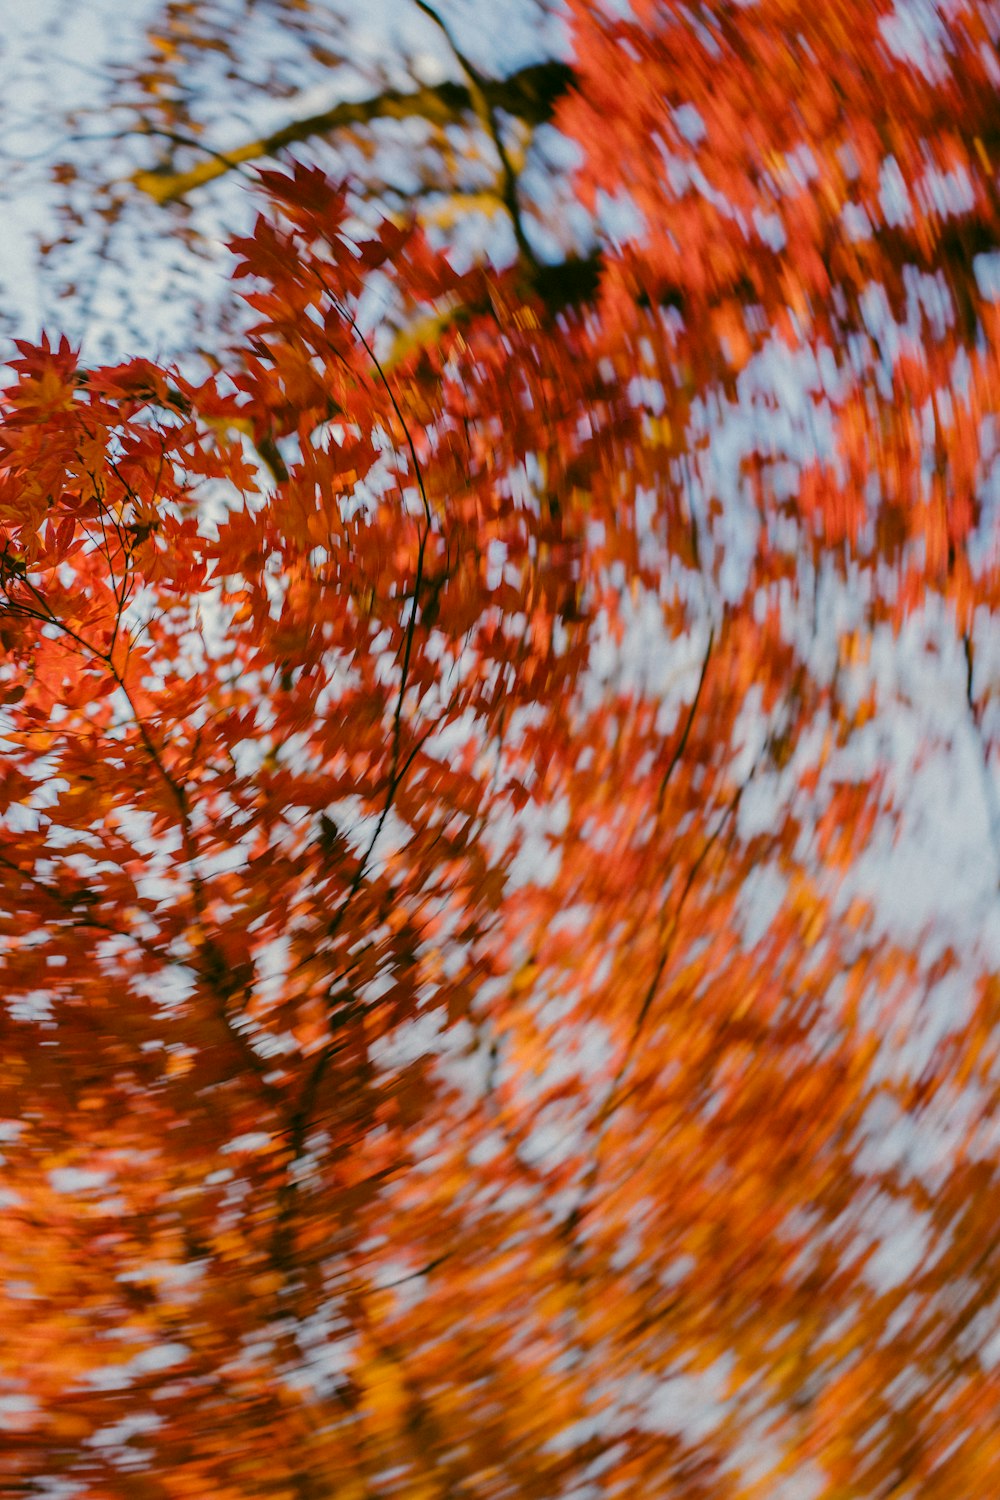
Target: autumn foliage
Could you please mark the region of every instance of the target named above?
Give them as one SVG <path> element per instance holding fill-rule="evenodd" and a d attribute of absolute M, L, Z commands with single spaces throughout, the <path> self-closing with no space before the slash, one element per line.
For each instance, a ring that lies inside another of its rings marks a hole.
<path fill-rule="evenodd" d="M 952 4 L 923 54 L 884 4 L 631 5 L 631 11 L 572 0 L 573 83 L 554 104 L 556 126 L 579 145 L 574 191 L 595 216 L 594 253 L 546 266 L 523 227 L 513 265 L 461 264 L 410 219 L 364 228 L 348 189 L 301 163 L 261 173 L 262 215 L 233 249 L 251 323 L 206 376 L 145 361 L 89 370 L 64 339 L 18 349 L 0 428 L 0 1117 L 0 1492 L 146 1500 L 727 1497 L 985 1497 L 1000 1492 L 997 976 L 983 952 L 894 932 L 851 872 L 895 816 L 880 726 L 891 721 L 891 687 L 868 660 L 874 643 L 918 627 L 961 664 L 958 698 L 973 722 L 991 783 L 988 657 L 998 600 L 995 498 L 1000 331 L 988 276 L 1000 243 L 997 22 L 986 4 Z"/>

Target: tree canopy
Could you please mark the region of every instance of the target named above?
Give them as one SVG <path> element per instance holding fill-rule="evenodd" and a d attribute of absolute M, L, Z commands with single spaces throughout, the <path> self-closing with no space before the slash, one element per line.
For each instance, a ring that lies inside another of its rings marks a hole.
<path fill-rule="evenodd" d="M 211 323 L 211 345 L 101 365 L 61 334 L 18 345 L 0 410 L 0 1441 L 4 1494 L 284 1500 L 875 1497 L 988 1495 L 1000 1483 L 1000 1308 L 996 709 L 1000 23 L 986 3 L 942 7 L 570 1 L 558 49 L 492 69 L 436 11 L 417 9 L 453 59 L 455 77 L 392 79 L 211 151 L 196 72 L 207 57 L 246 88 L 231 3 L 164 6 L 146 70 L 118 80 L 121 110 L 171 151 L 131 171 L 116 212 L 170 214 L 253 163 L 257 218 L 230 243 L 242 310 Z M 923 762 L 938 749 L 983 828 L 984 902 L 964 926 L 905 919 L 921 902 L 892 850 Z M 325 7 L 269 0 L 295 46 L 334 70 L 342 37 Z M 915 716 L 908 695 L 928 673 L 948 699 L 944 721 Z M 498 247 L 462 230 L 487 202 L 507 238 Z M 336 171 L 355 150 L 372 170 Z"/>

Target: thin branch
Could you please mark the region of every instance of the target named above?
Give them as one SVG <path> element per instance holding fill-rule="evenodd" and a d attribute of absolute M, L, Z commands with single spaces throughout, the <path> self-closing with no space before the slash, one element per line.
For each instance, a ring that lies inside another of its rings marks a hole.
<path fill-rule="evenodd" d="M 127 931 L 79 909 L 81 903 L 78 895 L 62 892 L 0 852 L 0 866 L 14 874 L 37 890 L 70 918 L 74 929 L 89 929 L 123 939 L 133 944 L 142 952 L 163 965 L 181 968 L 190 973 L 195 971 L 188 961 L 172 956 L 132 931 Z"/>
<path fill-rule="evenodd" d="M 990 836 L 998 872 L 997 884 L 1000 889 L 1000 799 L 989 765 L 991 746 L 983 725 L 983 704 L 977 700 L 974 690 L 974 647 L 970 634 L 965 632 L 962 637 L 966 667 L 965 695 L 970 717 L 979 748 L 979 763 L 982 792 L 986 810 Z"/>
<path fill-rule="evenodd" d="M 362 885 L 370 859 L 384 827 L 401 782 L 432 730 L 420 737 L 400 766 L 403 704 L 409 680 L 413 644 L 419 613 L 419 597 L 423 580 L 426 548 L 432 525 L 433 515 L 413 437 L 387 374 L 357 322 L 326 281 L 319 270 L 315 274 L 332 305 L 350 327 L 371 361 L 405 435 L 425 516 L 419 540 L 410 615 L 405 632 L 402 668 L 394 711 L 390 767 L 385 799 L 372 835 L 360 859 L 344 899 L 328 926 L 329 939 L 337 933 Z M 336 1030 L 360 1011 L 354 997 L 317 1056 L 304 1085 L 291 1124 L 291 1158 L 286 1171 L 275 1229 L 274 1256 L 282 1265 L 291 1261 L 289 1240 L 297 1190 L 294 1167 L 302 1160 L 317 1093 L 338 1042 Z M 328 1008 L 332 1011 L 338 979 L 327 990 Z"/>
<path fill-rule="evenodd" d="M 667 766 L 660 784 L 657 801 L 657 817 L 661 815 L 668 784 L 685 751 L 703 690 L 714 642 L 715 630 L 714 625 L 710 630 L 705 654 L 703 659 L 697 687 L 686 718 L 682 734 Z"/>
<path fill-rule="evenodd" d="M 418 9 L 430 19 L 442 33 L 449 47 L 467 78 L 470 96 L 483 128 L 490 137 L 500 163 L 503 186 L 501 196 L 510 218 L 518 248 L 523 260 L 533 267 L 537 264 L 535 255 L 526 237 L 521 216 L 518 192 L 518 179 L 498 125 L 495 113 L 486 93 L 486 79 L 459 48 L 448 26 L 436 10 L 425 0 L 413 0 Z"/>
<path fill-rule="evenodd" d="M 360 868 L 362 872 L 380 834 L 402 776 L 419 748 L 419 744 L 411 754 L 403 771 L 399 772 L 399 757 L 404 699 L 408 684 L 413 644 L 419 612 L 418 602 L 423 582 L 426 550 L 433 519 L 421 466 L 410 427 L 402 411 L 389 379 L 370 342 L 364 335 L 352 314 L 337 298 L 321 273 L 317 272 L 318 279 L 333 305 L 349 324 L 370 359 L 404 433 L 424 511 L 424 525 L 420 534 L 411 608 L 405 634 L 400 682 L 393 719 L 393 734 L 388 793 L 373 837 Z"/>
<path fill-rule="evenodd" d="M 252 175 L 245 170 L 240 160 L 230 154 L 212 147 L 199 138 L 176 131 L 154 126 L 144 121 L 140 134 L 168 141 L 174 145 L 201 152 L 210 160 L 218 164 L 221 175 L 234 170 L 249 181 L 253 181 Z M 151 174 L 137 174 L 132 180 L 149 192 L 148 188 L 140 178 L 146 175 L 160 175 L 154 168 Z M 159 201 L 165 201 L 154 193 Z"/>

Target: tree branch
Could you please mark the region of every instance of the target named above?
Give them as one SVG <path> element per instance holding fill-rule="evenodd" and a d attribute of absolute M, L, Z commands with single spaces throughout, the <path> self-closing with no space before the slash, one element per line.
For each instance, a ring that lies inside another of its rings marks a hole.
<path fill-rule="evenodd" d="M 414 0 L 415 5 L 441 31 L 467 79 L 471 100 L 482 126 L 491 139 L 501 168 L 502 188 L 501 196 L 510 218 L 519 252 L 525 262 L 533 266 L 536 262 L 535 255 L 525 234 L 519 204 L 517 176 L 498 125 L 493 107 L 486 94 L 486 79 L 459 48 L 448 26 L 436 10 L 425 0 Z"/>
<path fill-rule="evenodd" d="M 472 86 L 447 79 L 438 85 L 422 85 L 413 90 L 388 90 L 364 100 L 342 102 L 331 109 L 297 119 L 269 134 L 222 151 L 202 145 L 207 158 L 186 172 L 152 170 L 136 172 L 130 180 L 159 204 L 173 202 L 246 163 L 270 157 L 291 145 L 347 128 L 368 125 L 380 119 L 420 118 L 443 126 L 478 111 Z M 480 79 L 476 85 L 489 112 L 500 110 L 533 126 L 551 120 L 558 99 L 569 90 L 575 75 L 568 65 L 554 60 L 526 66 L 500 80 Z"/>

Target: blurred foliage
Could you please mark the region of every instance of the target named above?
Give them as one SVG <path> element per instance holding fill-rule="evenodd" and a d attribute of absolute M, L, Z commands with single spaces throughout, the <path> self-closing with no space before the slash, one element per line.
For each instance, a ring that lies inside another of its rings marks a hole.
<path fill-rule="evenodd" d="M 65 338 L 18 347 L 0 426 L 0 1131 L 0 1446 L 4 1492 L 147 1497 L 733 1497 L 978 1497 L 1000 1489 L 997 807 L 998 25 L 984 5 L 570 3 L 530 56 L 456 7 L 451 20 L 417 4 L 390 62 L 326 5 L 166 5 L 141 60 L 115 64 L 105 115 L 123 157 L 113 173 L 82 127 L 59 156 L 68 256 L 100 287 L 94 224 L 141 331 L 145 288 L 124 273 L 152 240 L 193 294 L 175 367 L 147 355 L 101 365 Z M 949 854 L 971 848 L 952 907 L 927 921 L 909 840 L 928 764 L 937 766 Z M 196 251 L 210 251 L 240 185 L 228 257 L 240 303 L 199 291 Z"/>

